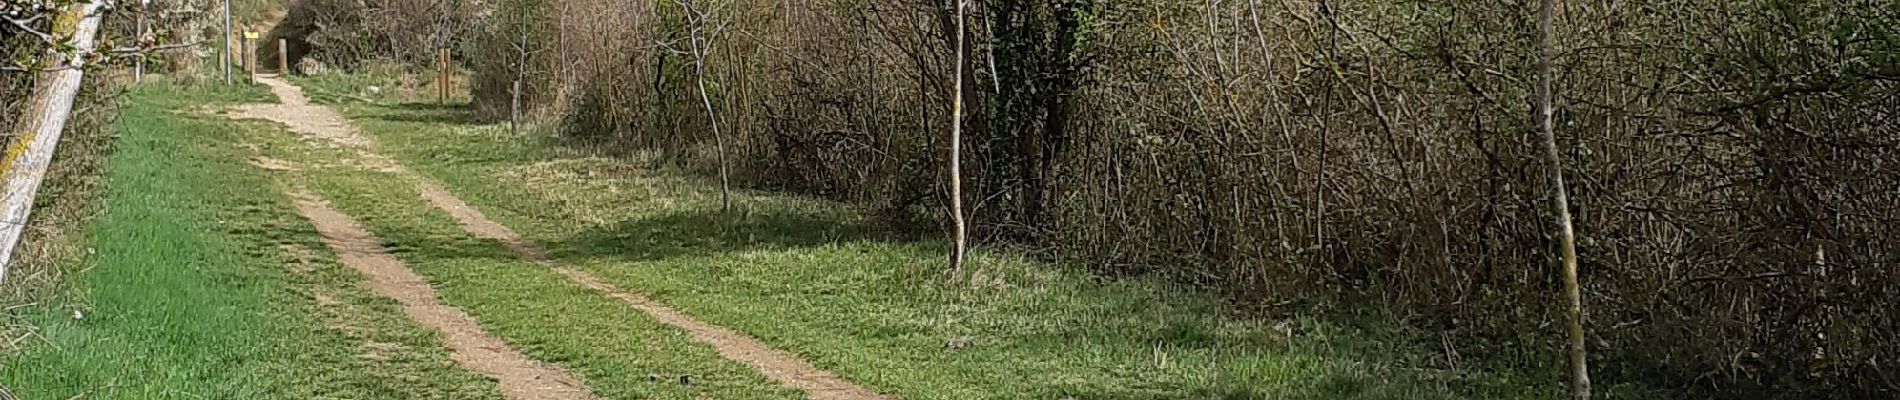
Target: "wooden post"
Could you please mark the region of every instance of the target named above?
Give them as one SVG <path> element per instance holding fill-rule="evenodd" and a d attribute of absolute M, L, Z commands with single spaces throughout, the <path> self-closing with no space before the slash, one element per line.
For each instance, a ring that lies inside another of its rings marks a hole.
<path fill-rule="evenodd" d="M 254 83 L 257 79 L 257 75 L 255 47 L 255 40 L 251 38 L 249 33 L 247 33 L 243 43 L 246 67 L 250 80 Z"/>
<path fill-rule="evenodd" d="M 438 61 L 438 104 L 446 104 L 449 95 L 450 75 L 450 53 L 447 47 L 439 50 Z"/>
<path fill-rule="evenodd" d="M 134 46 L 143 49 L 145 44 L 146 22 L 146 12 L 150 0 L 141 0 L 136 20 L 135 37 Z M 143 54 L 139 54 L 135 60 L 134 80 L 135 84 L 142 82 L 146 61 Z"/>
<path fill-rule="evenodd" d="M 235 34 L 232 30 L 232 24 L 230 0 L 224 0 L 223 5 L 222 43 L 224 50 L 222 57 L 222 68 L 224 80 L 227 85 L 232 84 L 232 66 L 235 56 L 232 52 L 232 47 L 231 43 L 235 40 Z"/>
<path fill-rule="evenodd" d="M 283 38 L 279 38 L 277 41 L 279 76 L 282 77 L 288 77 L 290 71 L 288 67 L 287 57 L 287 41 Z"/>
<path fill-rule="evenodd" d="M 47 52 L 54 66 L 73 66 L 44 72 L 26 109 L 19 136 L 6 150 L 4 160 L 4 197 L 0 197 L 0 254 L 0 280 L 4 280 L 5 268 L 24 232 L 33 203 L 71 113 L 72 105 L 83 82 L 85 56 L 94 53 L 94 40 L 101 24 L 101 10 L 108 4 L 108 0 L 93 0 L 85 4 L 73 6 L 53 24 L 56 36 L 70 33 L 70 40 L 78 56 L 70 60 L 56 52 Z"/>

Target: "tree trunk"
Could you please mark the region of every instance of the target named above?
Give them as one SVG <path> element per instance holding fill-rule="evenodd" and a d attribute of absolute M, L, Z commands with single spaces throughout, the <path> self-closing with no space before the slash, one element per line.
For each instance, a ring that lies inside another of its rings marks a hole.
<path fill-rule="evenodd" d="M 1329 2 L 1322 2 L 1321 5 L 1329 24 L 1328 38 L 1329 46 L 1327 54 L 1327 82 L 1322 92 L 1320 121 L 1321 129 L 1319 137 L 1318 162 L 1313 184 L 1316 207 L 1314 218 L 1314 264 L 1319 265 L 1326 253 L 1327 244 L 1325 240 L 1327 198 L 1325 190 L 1326 171 L 1329 157 L 1329 140 L 1331 128 L 1332 108 L 1334 91 L 1341 74 L 1337 60 L 1339 27 L 1337 6 Z"/>
<path fill-rule="evenodd" d="M 526 27 L 522 27 L 518 35 L 518 40 L 516 45 L 517 57 L 515 65 L 516 75 L 511 87 L 511 102 L 509 122 L 510 135 L 519 136 L 519 122 L 521 114 L 521 107 L 522 87 L 527 66 L 528 52 L 528 37 Z"/>
<path fill-rule="evenodd" d="M 960 276 L 966 247 L 966 227 L 962 204 L 961 163 L 961 143 L 964 102 L 964 66 L 966 62 L 965 47 L 965 0 L 955 0 L 956 4 L 955 9 L 956 42 L 954 90 L 953 99 L 952 131 L 950 137 L 949 168 L 950 198 L 953 225 L 952 250 L 950 257 L 950 276 L 954 279 Z"/>
<path fill-rule="evenodd" d="M 8 148 L 5 157 L 4 186 L 5 196 L 0 202 L 0 243 L 0 281 L 4 281 L 6 268 L 27 224 L 35 198 L 72 111 L 72 105 L 83 83 L 84 64 L 87 56 L 94 51 L 94 40 L 101 23 L 101 15 L 107 2 L 103 0 L 93 0 L 87 4 L 73 6 L 52 25 L 57 29 L 70 26 L 71 32 L 53 32 L 61 37 L 69 37 L 75 57 L 70 59 L 49 49 L 53 69 L 41 77 L 33 99 L 27 106 L 20 134 Z"/>
<path fill-rule="evenodd" d="M 1568 208 L 1567 190 L 1564 182 L 1562 170 L 1563 164 L 1554 138 L 1553 123 L 1551 50 L 1552 34 L 1552 0 L 1541 0 L 1539 16 L 1539 80 L 1537 90 L 1539 116 L 1539 130 L 1542 137 L 1546 158 L 1549 165 L 1554 199 L 1553 203 L 1561 230 L 1560 235 L 1563 280 L 1567 313 L 1568 336 L 1568 354 L 1573 398 L 1580 400 L 1589 399 L 1591 391 L 1586 358 L 1584 329 L 1582 325 L 1582 307 L 1573 221 Z"/>
<path fill-rule="evenodd" d="M 519 136 L 519 127 L 521 100 L 521 90 L 522 83 L 521 78 L 517 75 L 517 79 L 513 81 L 511 89 L 511 105 L 509 123 L 510 135 Z"/>
<path fill-rule="evenodd" d="M 706 84 L 705 71 L 705 54 L 707 49 L 702 47 L 703 41 L 709 47 L 710 38 L 702 37 L 701 29 L 705 26 L 708 16 L 700 15 L 694 24 L 698 25 L 691 28 L 692 32 L 688 39 L 690 41 L 699 94 L 714 135 L 719 174 L 721 186 L 721 211 L 730 211 L 730 184 L 725 142 L 714 107 L 711 102 Z M 689 13 L 697 12 L 689 9 Z"/>

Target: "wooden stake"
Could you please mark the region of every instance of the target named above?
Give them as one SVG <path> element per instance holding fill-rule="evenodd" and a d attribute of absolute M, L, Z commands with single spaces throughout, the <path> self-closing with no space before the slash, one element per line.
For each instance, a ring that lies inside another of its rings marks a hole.
<path fill-rule="evenodd" d="M 450 72 L 450 53 L 448 49 L 444 48 L 439 50 L 438 61 L 438 103 L 445 105 L 449 96 Z"/>
<path fill-rule="evenodd" d="M 278 56 L 279 76 L 288 77 L 290 71 L 288 67 L 287 56 L 287 43 L 286 39 L 280 38 L 277 41 Z"/>
<path fill-rule="evenodd" d="M 146 13 L 149 0 L 141 0 L 136 21 L 134 45 L 142 48 L 145 44 L 146 22 Z M 135 61 L 134 80 L 135 84 L 142 82 L 146 61 L 143 54 L 139 54 Z"/>
<path fill-rule="evenodd" d="M 247 36 L 243 42 L 245 61 L 247 72 L 251 81 L 255 82 L 257 79 L 256 56 L 255 51 L 255 41 Z"/>
<path fill-rule="evenodd" d="M 232 30 L 232 24 L 230 0 L 225 0 L 222 5 L 223 13 L 222 37 L 221 37 L 224 50 L 221 56 L 223 77 L 226 85 L 232 84 L 232 64 L 235 59 L 235 55 L 232 51 L 232 43 L 235 39 L 236 35 Z"/>

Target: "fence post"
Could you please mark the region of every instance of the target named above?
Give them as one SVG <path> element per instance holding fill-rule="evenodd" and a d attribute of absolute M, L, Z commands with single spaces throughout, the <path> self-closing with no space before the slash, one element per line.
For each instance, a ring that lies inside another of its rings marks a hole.
<path fill-rule="evenodd" d="M 255 52 L 255 41 L 251 33 L 246 32 L 243 45 L 245 63 L 248 75 L 252 82 L 257 81 L 256 55 Z"/>
<path fill-rule="evenodd" d="M 235 60 L 236 56 L 232 51 L 232 43 L 236 38 L 236 33 L 232 32 L 232 24 L 230 0 L 224 0 L 222 8 L 223 10 L 223 20 L 221 40 L 224 52 L 220 55 L 224 82 L 227 86 L 232 83 L 232 64 Z"/>
<path fill-rule="evenodd" d="M 150 0 L 141 0 L 137 14 L 134 45 L 142 50 L 146 44 L 145 40 L 146 28 L 146 13 Z M 146 62 L 144 54 L 138 54 L 135 59 L 134 84 L 142 83 Z"/>
<path fill-rule="evenodd" d="M 287 46 L 286 39 L 280 37 L 277 41 L 279 76 L 288 78 L 290 72 L 287 60 Z"/>
<path fill-rule="evenodd" d="M 449 95 L 450 75 L 450 53 L 447 48 L 439 49 L 438 62 L 438 103 L 445 105 Z"/>

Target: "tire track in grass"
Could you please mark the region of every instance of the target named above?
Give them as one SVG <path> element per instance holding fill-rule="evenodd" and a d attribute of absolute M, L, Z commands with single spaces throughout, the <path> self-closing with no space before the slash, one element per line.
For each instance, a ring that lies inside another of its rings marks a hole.
<path fill-rule="evenodd" d="M 756 339 L 731 329 L 701 321 L 638 293 L 619 288 L 588 272 L 558 264 L 544 249 L 522 237 L 511 229 L 490 219 L 449 192 L 432 183 L 422 181 L 418 185 L 424 199 L 447 212 L 469 232 L 475 236 L 500 242 L 527 260 L 550 267 L 574 282 L 622 301 L 660 321 L 687 331 L 695 340 L 711 345 L 724 357 L 751 365 L 768 377 L 784 385 L 802 390 L 815 400 L 850 400 L 891 399 L 868 388 L 843 379 L 795 355 L 775 349 Z"/>
<path fill-rule="evenodd" d="M 643 295 L 617 287 L 588 272 L 558 264 L 537 245 L 528 241 L 509 228 L 491 220 L 446 190 L 374 150 L 374 141 L 361 134 L 344 118 L 327 107 L 309 104 L 299 88 L 277 77 L 260 77 L 259 81 L 270 87 L 284 102 L 279 105 L 252 105 L 239 109 L 235 116 L 272 120 L 284 123 L 296 131 L 354 149 L 368 167 L 383 172 L 406 176 L 416 181 L 423 198 L 448 213 L 470 233 L 478 237 L 500 242 L 526 260 L 547 266 L 577 284 L 621 301 L 659 321 L 685 331 L 695 340 L 713 347 L 722 357 L 748 365 L 782 385 L 803 391 L 816 400 L 880 400 L 893 398 L 839 377 L 794 354 L 778 350 L 741 332 L 702 321 Z M 409 274 L 421 288 L 430 291 L 429 300 L 434 301 L 433 289 L 385 252 L 381 255 L 398 264 L 400 270 Z M 311 210 L 349 218 L 319 202 Z M 475 328 L 472 320 L 458 310 L 444 306 Z M 370 235 L 352 221 L 351 225 L 364 236 Z M 305 201 L 299 200 L 300 211 L 305 208 Z M 325 233 L 326 242 L 333 235 Z M 336 249 L 341 256 L 346 250 Z M 508 386 L 504 381 L 504 394 Z"/>
<path fill-rule="evenodd" d="M 372 291 L 401 303 L 404 313 L 413 321 L 443 334 L 443 343 L 450 348 L 452 359 L 466 368 L 497 380 L 500 391 L 507 398 L 521 400 L 557 400 L 598 398 L 584 384 L 557 366 L 533 360 L 481 328 L 467 313 L 442 303 L 436 291 L 420 276 L 383 248 L 382 242 L 353 218 L 331 207 L 319 197 L 301 190 L 288 195 L 294 199 L 298 212 L 315 225 L 326 246 L 330 247 L 340 261 L 363 275 Z M 293 131 L 333 141 L 346 147 L 356 148 L 367 166 L 389 173 L 407 173 L 392 160 L 376 155 L 369 150 L 368 139 L 358 134 L 343 117 L 326 107 L 310 105 L 299 89 L 275 77 L 259 77 L 281 100 L 282 104 L 256 104 L 239 107 L 232 115 L 236 117 L 270 120 L 286 124 Z"/>
<path fill-rule="evenodd" d="M 342 263 L 363 274 L 372 290 L 380 295 L 394 299 L 401 303 L 405 314 L 419 324 L 441 332 L 444 344 L 452 350 L 451 357 L 466 368 L 498 380 L 501 393 L 510 399 L 539 400 L 594 399 L 593 393 L 576 379 L 557 367 L 533 360 L 481 329 L 472 318 L 460 310 L 443 304 L 435 291 L 426 281 L 383 248 L 380 241 L 351 217 L 336 210 L 314 195 L 300 191 L 289 195 L 295 200 L 297 211 L 315 225 L 325 244 L 332 249 Z"/>

